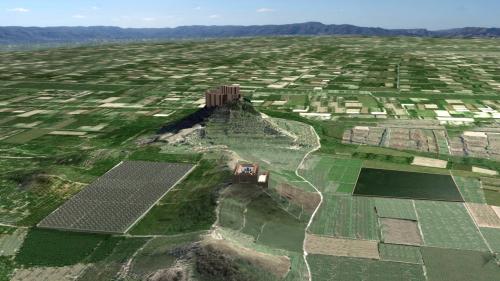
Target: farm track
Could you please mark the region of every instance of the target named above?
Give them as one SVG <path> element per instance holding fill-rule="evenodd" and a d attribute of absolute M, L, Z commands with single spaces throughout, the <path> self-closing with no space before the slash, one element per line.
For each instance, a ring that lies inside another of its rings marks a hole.
<path fill-rule="evenodd" d="M 308 281 L 312 281 L 312 275 L 310 267 L 307 258 L 308 254 L 306 249 L 306 245 L 307 233 L 309 228 L 312 223 L 317 212 L 321 206 L 323 202 L 323 196 L 320 190 L 313 184 L 299 174 L 299 170 L 309 155 L 320 149 L 321 147 L 320 139 L 317 133 L 313 127 L 309 127 L 314 133 L 317 139 L 317 146 L 307 153 L 305 155 L 302 160 L 297 167 L 294 173 L 305 182 L 306 182 L 312 187 L 313 187 L 320 197 L 320 201 L 316 208 L 312 214 L 308 223 L 305 229 L 305 234 L 303 244 L 303 255 L 306 266 L 308 273 Z"/>
<path fill-rule="evenodd" d="M 128 260 L 125 264 L 123 264 L 120 270 L 117 274 L 117 279 L 120 280 L 124 279 L 127 277 L 131 267 L 132 267 L 133 262 L 138 254 L 144 250 L 147 245 L 154 239 L 152 238 L 151 238 L 140 248 L 136 251 L 134 253 Z"/>
<path fill-rule="evenodd" d="M 16 228 L 23 229 L 27 229 L 30 228 L 25 226 L 21 226 L 10 224 L 0 223 L 0 226 L 7 227 Z"/>

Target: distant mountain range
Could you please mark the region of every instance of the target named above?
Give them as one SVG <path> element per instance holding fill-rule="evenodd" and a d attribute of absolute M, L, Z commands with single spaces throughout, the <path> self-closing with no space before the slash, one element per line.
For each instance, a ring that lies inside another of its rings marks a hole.
<path fill-rule="evenodd" d="M 74 43 L 98 41 L 122 41 L 184 39 L 203 38 L 244 37 L 261 36 L 328 35 L 386 36 L 448 37 L 500 37 L 500 28 L 491 28 L 471 27 L 434 31 L 430 31 L 426 29 L 387 29 L 371 27 L 360 27 L 352 25 L 327 25 L 317 22 L 308 22 L 295 24 L 275 25 L 229 26 L 183 26 L 172 28 L 124 28 L 104 26 L 82 27 L 18 27 L 14 26 L 0 27 L 0 44 L 25 44 L 48 43 Z"/>

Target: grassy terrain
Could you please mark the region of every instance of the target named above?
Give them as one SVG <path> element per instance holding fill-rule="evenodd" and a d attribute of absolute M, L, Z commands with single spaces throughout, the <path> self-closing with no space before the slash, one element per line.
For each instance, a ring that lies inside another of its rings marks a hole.
<path fill-rule="evenodd" d="M 0 235 L 0 256 L 14 256 L 22 244 L 27 233 L 27 229 L 18 229 L 12 233 L 8 234 Z"/>
<path fill-rule="evenodd" d="M 9 259 L 5 257 L 0 257 L 0 281 L 8 281 L 10 280 L 10 276 L 12 273 L 14 269 L 14 263 Z"/>
<path fill-rule="evenodd" d="M 25 266 L 59 266 L 72 265 L 80 262 L 84 262 L 98 247 L 101 243 L 106 244 L 105 240 L 110 239 L 109 236 L 93 234 L 88 234 L 72 233 L 39 229 L 33 229 L 28 234 L 18 254 L 15 259 L 16 263 Z M 92 260 L 101 259 L 104 253 L 100 252 Z"/>
<path fill-rule="evenodd" d="M 270 197 L 263 193 L 253 200 L 247 207 L 245 227 L 241 231 L 254 237 L 256 243 L 286 250 L 300 252 L 302 248 L 302 242 L 304 239 L 304 232 L 305 222 L 297 219 L 275 205 Z"/>
<path fill-rule="evenodd" d="M 167 195 L 129 232 L 134 235 L 159 234 L 173 234 L 198 231 L 201 230 L 208 230 L 215 220 L 215 210 L 218 191 L 228 179 L 228 171 L 222 170 L 220 164 L 216 161 L 202 160 L 187 178 L 166 194 Z"/>
<path fill-rule="evenodd" d="M 142 250 L 138 252 L 133 261 L 131 268 L 132 274 L 143 277 L 149 276 L 153 272 L 172 266 L 176 262 L 175 249 L 189 246 L 190 243 L 200 240 L 199 234 L 192 234 L 190 235 L 182 235 L 172 236 L 153 238 L 147 242 Z"/>
<path fill-rule="evenodd" d="M 85 271 L 83 275 L 78 278 L 79 281 L 106 280 L 111 280 L 116 279 L 120 271 L 133 255 L 144 245 L 149 241 L 149 238 L 132 238 L 121 239 L 111 252 L 103 259 L 92 265 L 89 269 Z"/>

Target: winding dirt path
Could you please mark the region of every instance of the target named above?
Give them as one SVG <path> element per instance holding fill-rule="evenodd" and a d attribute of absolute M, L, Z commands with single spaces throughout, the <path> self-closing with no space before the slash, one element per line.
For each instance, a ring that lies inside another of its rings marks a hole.
<path fill-rule="evenodd" d="M 317 146 L 307 153 L 305 155 L 295 171 L 295 174 L 305 182 L 306 182 L 312 187 L 313 187 L 320 197 L 320 201 L 318 205 L 311 216 L 309 221 L 305 229 L 305 233 L 303 245 L 303 255 L 307 270 L 308 270 L 308 281 L 312 281 L 312 275 L 309 264 L 307 260 L 308 254 L 306 248 L 306 241 L 308 229 L 309 229 L 317 212 L 321 206 L 323 201 L 323 196 L 320 190 L 313 184 L 305 178 L 299 174 L 299 169 L 301 168 L 308 156 L 321 148 L 320 138 L 312 126 L 310 128 L 315 135 L 317 139 Z"/>

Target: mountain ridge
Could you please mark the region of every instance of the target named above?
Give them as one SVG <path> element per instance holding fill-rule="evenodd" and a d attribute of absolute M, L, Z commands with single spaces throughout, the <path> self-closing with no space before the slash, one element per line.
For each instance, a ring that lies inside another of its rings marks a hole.
<path fill-rule="evenodd" d="M 432 31 L 420 28 L 412 29 L 388 29 L 377 27 L 362 27 L 348 24 L 328 25 L 318 22 L 307 22 L 302 23 L 275 25 L 200 25 L 180 26 L 172 28 L 125 28 L 110 26 L 82 26 L 70 27 L 66 26 L 52 27 L 36 27 L 0 26 L 0 44 L 23 44 L 46 43 L 66 43 L 100 41 L 143 40 L 157 40 L 180 39 L 240 37 L 273 36 L 330 35 L 383 36 L 445 37 L 500 37 L 500 28 L 468 27 Z"/>

